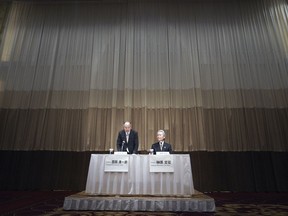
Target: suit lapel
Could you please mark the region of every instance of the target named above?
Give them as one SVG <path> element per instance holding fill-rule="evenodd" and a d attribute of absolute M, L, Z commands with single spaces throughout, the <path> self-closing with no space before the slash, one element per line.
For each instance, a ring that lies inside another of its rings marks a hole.
<path fill-rule="evenodd" d="M 163 146 L 162 151 L 166 150 L 167 145 L 165 141 L 163 144 Z"/>

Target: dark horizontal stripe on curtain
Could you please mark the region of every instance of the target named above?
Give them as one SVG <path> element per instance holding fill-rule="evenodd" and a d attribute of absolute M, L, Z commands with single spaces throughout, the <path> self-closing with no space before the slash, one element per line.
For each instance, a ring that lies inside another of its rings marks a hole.
<path fill-rule="evenodd" d="M 190 154 L 191 160 L 194 184 L 195 189 L 203 192 L 220 191 L 227 191 L 268 192 L 288 192 L 288 175 L 286 171 L 288 166 L 288 152 L 215 152 L 197 151 L 195 152 L 176 152 L 181 153 Z M 0 182 L 0 190 L 67 190 L 80 191 L 85 190 L 87 176 L 90 157 L 92 153 L 98 153 L 102 154 L 107 152 L 74 152 L 52 151 L 0 151 L 0 171 L 1 175 Z"/>

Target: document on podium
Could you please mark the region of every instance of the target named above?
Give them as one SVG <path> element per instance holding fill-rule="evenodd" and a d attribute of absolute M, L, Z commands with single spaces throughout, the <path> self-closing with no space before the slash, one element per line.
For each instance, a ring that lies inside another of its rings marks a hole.
<path fill-rule="evenodd" d="M 128 172 L 129 170 L 129 156 L 127 155 L 108 155 L 105 157 L 105 161 L 104 172 Z"/>

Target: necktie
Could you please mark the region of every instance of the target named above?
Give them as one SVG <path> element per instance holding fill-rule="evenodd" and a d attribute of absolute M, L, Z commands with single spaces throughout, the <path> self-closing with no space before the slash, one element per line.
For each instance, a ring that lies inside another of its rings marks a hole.
<path fill-rule="evenodd" d="M 126 133 L 126 141 L 128 144 L 129 138 L 129 133 Z"/>
<path fill-rule="evenodd" d="M 163 142 L 160 142 L 160 150 L 162 151 L 163 146 Z"/>

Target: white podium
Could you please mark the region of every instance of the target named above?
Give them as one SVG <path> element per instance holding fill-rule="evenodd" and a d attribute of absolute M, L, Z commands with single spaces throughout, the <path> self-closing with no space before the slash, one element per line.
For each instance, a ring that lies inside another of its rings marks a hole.
<path fill-rule="evenodd" d="M 189 154 L 172 154 L 174 170 L 173 172 L 150 172 L 150 161 L 152 158 L 154 162 L 157 157 L 161 158 L 161 156 L 155 155 L 127 155 L 128 160 L 127 161 L 128 171 L 126 172 L 121 171 L 105 172 L 105 161 L 112 155 L 98 154 L 92 154 L 91 156 L 87 180 L 85 193 L 89 194 L 102 195 L 156 195 L 160 196 L 179 195 L 191 195 L 195 193 L 194 189 L 191 164 Z M 117 155 L 113 155 L 113 158 L 117 157 Z M 123 159 L 122 154 L 120 159 Z"/>

